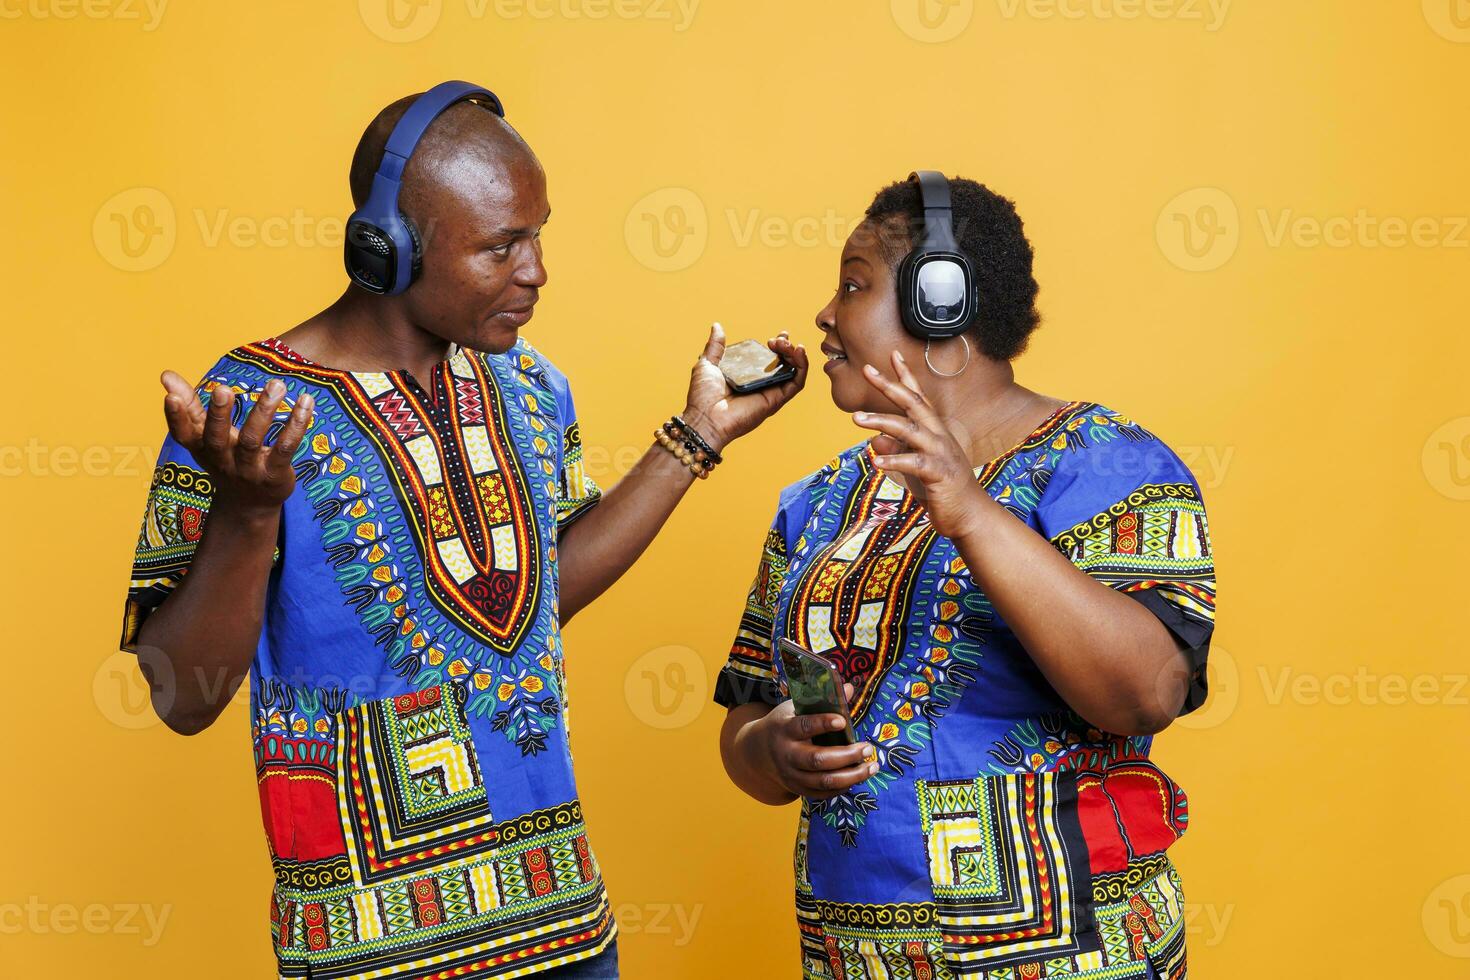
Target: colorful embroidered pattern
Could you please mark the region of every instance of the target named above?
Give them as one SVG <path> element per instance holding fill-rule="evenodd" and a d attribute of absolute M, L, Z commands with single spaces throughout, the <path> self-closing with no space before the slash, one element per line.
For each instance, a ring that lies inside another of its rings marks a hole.
<path fill-rule="evenodd" d="M 1086 851 L 1076 813 L 1076 786 L 1057 772 L 1021 776 L 982 777 L 967 781 L 918 781 L 920 819 L 928 852 L 931 885 L 949 965 L 962 973 L 979 963 L 990 969 L 1063 954 L 1081 953 L 1096 947 L 1089 907 L 1090 892 Z"/>
<path fill-rule="evenodd" d="M 833 659 L 857 690 L 851 706 L 855 733 L 878 752 L 878 774 L 830 799 L 804 801 L 796 851 L 796 905 L 806 977 L 1142 978 L 1149 963 L 1172 980 L 1185 976 L 1176 880 L 1165 851 L 1188 827 L 1185 794 L 1147 759 L 1151 740 L 1097 732 L 1070 712 L 973 579 L 953 543 L 935 534 L 919 501 L 873 466 L 871 448 L 862 443 L 783 492 L 715 699 L 726 706 L 782 696 L 781 663 L 771 655 L 777 637 L 788 637 Z M 1058 410 L 1017 446 L 975 470 L 976 481 L 993 499 L 1095 579 L 1143 603 L 1181 640 L 1201 677 L 1214 617 L 1214 573 L 1205 514 L 1197 486 L 1179 458 L 1136 422 L 1098 405 L 1074 401 Z"/>
<path fill-rule="evenodd" d="M 435 978 L 470 975 L 520 977 L 598 954 L 617 932 L 582 820 L 566 740 L 561 643 L 556 605 L 556 540 L 565 527 L 596 504 L 601 492 L 582 468 L 578 425 L 565 378 L 523 342 L 502 356 L 458 351 L 420 382 L 404 372 L 350 373 L 316 366 L 277 340 L 238 348 L 215 365 L 199 388 L 203 401 L 225 385 L 238 394 L 231 421 L 240 424 L 270 379 L 281 378 L 289 392 L 266 437 L 275 438 L 296 398 L 309 391 L 316 401 L 314 423 L 294 457 L 297 487 L 285 504 L 261 647 L 251 669 L 252 726 L 262 817 L 276 878 L 271 917 L 281 976 Z M 149 497 L 124 622 L 124 645 L 133 644 L 145 619 L 182 579 L 204 530 L 213 490 L 209 477 L 182 447 L 168 440 Z"/>

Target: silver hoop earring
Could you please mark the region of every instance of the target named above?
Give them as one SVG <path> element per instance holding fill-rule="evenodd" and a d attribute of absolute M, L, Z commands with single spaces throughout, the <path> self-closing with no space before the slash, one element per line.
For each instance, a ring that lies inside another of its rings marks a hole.
<path fill-rule="evenodd" d="M 932 341 L 926 341 L 924 356 L 926 365 L 931 373 L 940 378 L 955 378 L 964 372 L 971 360 L 971 348 L 965 335 L 960 333 L 959 337 L 964 345 L 965 351 L 965 360 L 959 369 L 951 373 L 944 373 L 935 369 L 930 358 L 930 353 Z"/>

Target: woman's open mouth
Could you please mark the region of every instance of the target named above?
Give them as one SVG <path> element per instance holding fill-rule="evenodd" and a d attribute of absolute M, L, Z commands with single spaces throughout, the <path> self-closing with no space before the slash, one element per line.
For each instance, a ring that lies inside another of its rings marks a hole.
<path fill-rule="evenodd" d="M 820 349 L 826 358 L 826 362 L 824 365 L 824 371 L 829 371 L 837 365 L 846 362 L 847 356 L 844 351 L 836 348 L 830 347 L 824 344 Z"/>

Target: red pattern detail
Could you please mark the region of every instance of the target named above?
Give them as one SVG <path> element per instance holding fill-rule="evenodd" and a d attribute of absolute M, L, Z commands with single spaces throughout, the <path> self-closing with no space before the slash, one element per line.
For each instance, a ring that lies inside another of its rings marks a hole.
<path fill-rule="evenodd" d="M 1146 960 L 1146 940 L 1142 918 L 1135 913 L 1131 912 L 1124 916 L 1124 925 L 1128 935 L 1128 941 L 1133 960 Z"/>
<path fill-rule="evenodd" d="M 840 946 L 835 938 L 830 936 L 825 936 L 824 940 L 829 963 L 834 980 L 846 980 L 845 970 L 842 961 Z"/>
<path fill-rule="evenodd" d="M 1080 772 L 1078 778 L 1078 815 L 1087 844 L 1091 872 L 1096 873 L 1124 872 L 1131 858 L 1163 852 L 1183 834 L 1184 828 L 1173 816 L 1184 811 L 1184 793 L 1150 762 L 1140 761 L 1127 764 L 1115 764 L 1104 772 Z"/>
<path fill-rule="evenodd" d="M 434 686 L 417 692 L 401 695 L 394 699 L 395 710 L 400 718 L 438 704 L 442 696 L 442 687 Z"/>
<path fill-rule="evenodd" d="M 485 423 L 484 408 L 478 386 L 472 379 L 455 378 L 455 391 L 458 403 L 461 422 L 468 425 L 480 425 Z"/>
<path fill-rule="evenodd" d="M 313 861 L 347 854 L 338 809 L 337 787 L 331 761 L 314 763 L 301 761 L 323 750 L 321 741 L 306 739 L 290 739 L 273 735 L 262 738 L 258 751 L 257 778 L 263 823 L 273 857 L 305 861 Z"/>
<path fill-rule="evenodd" d="M 327 931 L 325 927 L 325 919 L 322 905 L 318 903 L 309 903 L 302 906 L 303 918 L 306 929 L 306 941 L 309 948 L 313 950 L 324 950 L 330 945 Z"/>
<path fill-rule="evenodd" d="M 180 530 L 184 539 L 191 542 L 197 541 L 201 537 L 204 521 L 204 514 L 202 510 L 196 507 L 188 506 L 182 506 L 179 515 Z"/>
<path fill-rule="evenodd" d="M 555 883 L 549 871 L 547 851 L 543 848 L 536 848 L 526 852 L 523 857 L 524 865 L 528 874 L 533 894 L 539 897 L 549 894 L 555 889 Z"/>
<path fill-rule="evenodd" d="M 915 980 L 934 980 L 933 966 L 929 958 L 926 946 L 921 942 L 909 942 L 904 944 L 904 953 L 910 962 Z"/>
<path fill-rule="evenodd" d="M 410 894 L 414 904 L 414 914 L 417 925 L 423 927 L 436 925 L 442 920 L 443 914 L 436 884 L 431 877 L 412 881 L 410 888 Z"/>
<path fill-rule="evenodd" d="M 382 417 L 401 441 L 407 441 L 425 434 L 424 427 L 402 394 L 395 389 L 389 389 L 371 400 Z"/>
<path fill-rule="evenodd" d="M 1114 534 L 1113 551 L 1118 554 L 1135 555 L 1139 553 L 1139 534 L 1140 526 L 1138 514 L 1131 511 L 1123 514 L 1115 521 L 1113 526 Z"/>

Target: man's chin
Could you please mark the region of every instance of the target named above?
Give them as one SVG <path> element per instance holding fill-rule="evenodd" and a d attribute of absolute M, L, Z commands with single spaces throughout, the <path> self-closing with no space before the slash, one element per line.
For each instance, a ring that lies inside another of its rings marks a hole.
<path fill-rule="evenodd" d="M 475 333 L 473 348 L 487 353 L 498 354 L 505 353 L 515 345 L 519 336 L 519 328 L 498 323 L 494 317 L 479 326 Z"/>

